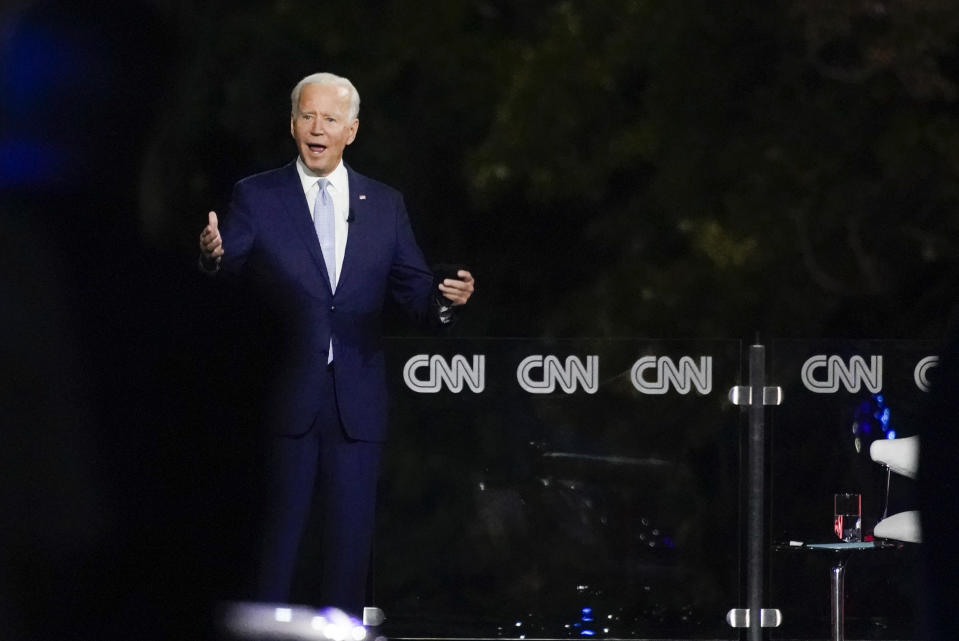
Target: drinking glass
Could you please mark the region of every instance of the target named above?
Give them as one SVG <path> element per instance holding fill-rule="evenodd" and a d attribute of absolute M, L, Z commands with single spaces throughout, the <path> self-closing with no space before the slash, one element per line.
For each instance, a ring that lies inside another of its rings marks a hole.
<path fill-rule="evenodd" d="M 834 531 L 839 539 L 845 542 L 858 542 L 862 540 L 861 521 L 861 493 L 836 493 L 834 497 Z"/>

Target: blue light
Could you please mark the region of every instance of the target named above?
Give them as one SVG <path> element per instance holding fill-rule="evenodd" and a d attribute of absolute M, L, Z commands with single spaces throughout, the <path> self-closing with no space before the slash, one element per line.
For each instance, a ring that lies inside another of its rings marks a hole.
<path fill-rule="evenodd" d="M 895 438 L 895 432 L 892 428 L 892 409 L 886 405 L 886 400 L 884 394 L 872 394 L 858 405 L 854 417 L 852 430 L 854 434 L 862 434 L 872 440 L 875 431 L 875 438 L 884 438 L 888 439 Z M 881 437 L 878 432 L 882 433 Z"/>
<path fill-rule="evenodd" d="M 4 62 L 0 67 L 0 104 L 6 116 L 19 123 L 30 122 L 38 107 L 50 98 L 56 88 L 64 86 L 65 80 L 89 67 L 67 31 L 48 25 L 41 25 L 25 22 L 18 25 L 2 44 L 0 59 Z"/>
<path fill-rule="evenodd" d="M 54 181 L 62 171 L 62 159 L 67 155 L 65 150 L 59 148 L 54 144 L 25 139 L 13 140 L 0 141 L 0 186 L 5 187 L 45 184 Z"/>
<path fill-rule="evenodd" d="M 580 632 L 581 636 L 594 636 L 595 634 L 594 630 L 585 629 Z"/>

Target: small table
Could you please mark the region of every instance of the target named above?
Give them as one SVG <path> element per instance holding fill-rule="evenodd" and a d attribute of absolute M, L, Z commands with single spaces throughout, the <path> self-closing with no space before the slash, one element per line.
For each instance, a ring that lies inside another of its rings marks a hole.
<path fill-rule="evenodd" d="M 821 550 L 827 552 L 832 552 L 835 556 L 835 561 L 830 572 L 830 587 L 831 637 L 832 641 L 844 641 L 844 582 L 845 566 L 852 553 L 856 551 L 876 549 L 887 546 L 881 542 L 871 541 L 864 542 L 838 542 L 806 544 L 802 546 L 796 546 L 797 549 Z"/>

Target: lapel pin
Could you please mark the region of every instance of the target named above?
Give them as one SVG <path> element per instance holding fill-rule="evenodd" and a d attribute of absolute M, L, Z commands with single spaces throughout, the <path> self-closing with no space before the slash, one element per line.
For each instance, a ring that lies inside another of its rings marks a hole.
<path fill-rule="evenodd" d="M 364 200 L 366 199 L 366 195 L 365 194 L 361 194 L 358 196 L 359 200 Z"/>

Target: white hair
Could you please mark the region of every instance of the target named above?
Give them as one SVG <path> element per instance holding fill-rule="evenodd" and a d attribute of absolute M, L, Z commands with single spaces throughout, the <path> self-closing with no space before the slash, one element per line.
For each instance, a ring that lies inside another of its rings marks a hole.
<path fill-rule="evenodd" d="M 358 92 L 352 83 L 347 78 L 338 76 L 331 73 L 322 72 L 309 75 L 300 80 L 294 87 L 291 93 L 291 112 L 295 115 L 299 106 L 299 101 L 302 90 L 306 85 L 313 84 L 332 86 L 347 89 L 349 96 L 349 114 L 348 118 L 352 121 L 358 117 L 360 105 L 360 98 Z"/>

